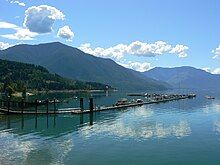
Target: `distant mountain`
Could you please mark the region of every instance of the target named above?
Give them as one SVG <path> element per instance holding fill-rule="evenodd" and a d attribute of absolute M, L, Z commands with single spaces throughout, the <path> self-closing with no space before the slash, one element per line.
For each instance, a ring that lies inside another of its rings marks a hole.
<path fill-rule="evenodd" d="M 10 90 L 11 92 L 14 91 L 22 92 L 26 90 L 26 89 L 43 90 L 77 90 L 82 89 L 80 90 L 101 89 L 105 89 L 106 85 L 97 83 L 76 81 L 64 78 L 56 74 L 52 74 L 46 69 L 41 66 L 36 66 L 32 64 L 24 64 L 24 63 L 8 61 L 4 60 L 0 60 L 0 90 L 5 92 L 6 91 Z"/>
<path fill-rule="evenodd" d="M 86 81 L 98 82 L 110 85 L 119 89 L 132 89 L 139 90 L 141 89 L 160 90 L 168 88 L 168 84 L 148 78 L 144 76 L 139 72 L 134 71 L 123 67 L 114 62 L 113 60 L 100 58 L 83 52 L 76 48 L 71 47 L 58 42 L 54 42 L 56 43 L 51 43 L 35 45 L 18 45 L 7 49 L 0 52 L 0 58 L 9 60 L 16 61 L 33 64 L 40 65 L 48 69 L 50 72 L 55 73 L 68 78 Z"/>
<path fill-rule="evenodd" d="M 143 73 L 146 77 L 153 78 L 157 80 L 164 81 L 168 83 L 174 87 L 175 88 L 184 88 L 203 89 L 219 89 L 220 77 L 220 75 L 215 75 L 207 72 L 203 70 L 194 68 L 193 67 L 183 66 L 185 67 L 165 68 L 157 67 Z"/>

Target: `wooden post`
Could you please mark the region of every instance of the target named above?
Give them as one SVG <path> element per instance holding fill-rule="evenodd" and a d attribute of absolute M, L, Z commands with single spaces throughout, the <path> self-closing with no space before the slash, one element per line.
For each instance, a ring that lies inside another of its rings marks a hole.
<path fill-rule="evenodd" d="M 38 101 L 39 100 L 35 99 L 35 112 L 37 115 L 37 111 Z"/>
<path fill-rule="evenodd" d="M 93 112 L 93 107 L 94 109 L 93 104 L 93 98 L 88 99 L 91 100 L 89 102 L 89 106 L 90 112 Z"/>
<path fill-rule="evenodd" d="M 80 108 L 82 112 L 84 109 L 84 107 L 83 98 L 80 98 Z"/>
<path fill-rule="evenodd" d="M 38 122 L 37 119 L 37 115 L 36 113 L 35 120 L 35 129 L 37 129 Z"/>
<path fill-rule="evenodd" d="M 56 99 L 54 97 L 54 115 L 56 111 Z"/>
<path fill-rule="evenodd" d="M 49 100 L 47 98 L 46 103 L 47 111 L 47 115 L 49 111 L 49 106 L 48 108 L 49 104 Z"/>
<path fill-rule="evenodd" d="M 8 113 L 9 115 L 10 103 L 10 97 L 8 97 L 7 103 L 7 107 Z"/>
<path fill-rule="evenodd" d="M 22 98 L 21 103 L 21 111 L 23 115 L 24 105 L 24 98 Z"/>
<path fill-rule="evenodd" d="M 24 116 L 22 114 L 21 124 L 21 128 L 23 131 L 24 125 Z"/>
<path fill-rule="evenodd" d="M 90 113 L 90 125 L 93 125 L 93 113 Z"/>

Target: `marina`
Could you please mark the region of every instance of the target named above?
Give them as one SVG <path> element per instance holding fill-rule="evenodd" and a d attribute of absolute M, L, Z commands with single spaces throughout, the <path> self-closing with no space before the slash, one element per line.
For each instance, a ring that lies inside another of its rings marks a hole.
<path fill-rule="evenodd" d="M 48 99 L 44 101 L 40 101 L 40 103 L 36 98 L 35 102 L 25 102 L 23 99 L 19 102 L 20 101 L 0 100 L 0 112 L 4 114 L 15 114 L 19 115 L 28 114 L 76 114 L 82 114 L 89 113 L 106 111 L 111 110 L 118 110 L 131 107 L 140 106 L 147 104 L 152 104 L 163 103 L 171 101 L 175 101 L 183 99 L 188 99 L 196 97 L 196 94 L 184 94 L 180 95 L 174 94 L 166 95 L 168 94 L 153 94 L 151 95 L 146 95 L 145 100 L 140 99 L 134 100 L 129 101 L 125 98 L 118 100 L 118 102 L 110 106 L 95 106 L 93 97 L 89 99 L 89 109 L 84 109 L 84 103 L 83 98 L 80 98 L 80 107 L 58 108 L 57 109 L 57 104 L 58 104 L 62 101 L 55 99 L 53 101 L 49 101 Z M 51 109 L 50 103 L 51 104 L 53 105 Z"/>

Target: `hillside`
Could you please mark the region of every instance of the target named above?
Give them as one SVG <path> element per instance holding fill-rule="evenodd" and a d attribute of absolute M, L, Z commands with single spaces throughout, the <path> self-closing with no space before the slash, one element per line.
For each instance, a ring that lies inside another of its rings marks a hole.
<path fill-rule="evenodd" d="M 194 68 L 192 67 L 185 66 L 183 67 L 169 68 L 165 68 L 157 67 L 145 72 L 144 73 L 145 76 L 151 78 L 158 79 L 156 80 L 164 81 L 170 84 L 175 88 L 184 88 L 203 89 L 219 89 L 220 75 L 215 75 L 207 72 L 203 70 Z"/>
<path fill-rule="evenodd" d="M 70 89 L 68 90 L 81 89 L 105 89 L 106 85 L 97 83 L 89 82 L 74 81 L 69 79 L 64 78 L 56 74 L 52 74 L 46 69 L 40 66 L 36 66 L 32 64 L 26 64 L 17 62 L 13 62 L 4 60 L 0 60 L 0 87 L 1 91 L 10 90 L 18 91 L 22 92 L 26 90 L 26 89 L 45 90 L 63 90 Z"/>
<path fill-rule="evenodd" d="M 140 89 L 159 90 L 166 89 L 168 86 L 168 84 L 148 78 L 144 76 L 140 73 L 123 67 L 114 62 L 113 60 L 96 57 L 92 55 L 86 54 L 78 49 L 56 42 L 54 43 L 51 43 L 35 45 L 18 45 L 7 49 L 0 52 L 0 58 L 9 60 L 16 61 L 33 64 L 40 65 L 48 69 L 50 72 L 58 74 L 64 77 L 85 81 L 99 82 L 104 84 L 108 84 L 119 89 L 129 89 L 142 90 Z"/>

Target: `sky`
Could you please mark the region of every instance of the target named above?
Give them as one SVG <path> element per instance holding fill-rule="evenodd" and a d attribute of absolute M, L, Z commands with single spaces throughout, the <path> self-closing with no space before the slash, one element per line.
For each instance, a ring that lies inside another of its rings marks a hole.
<path fill-rule="evenodd" d="M 220 0 L 214 0 L 119 0 L 104 1 L 102 0 L 36 0 L 0 0 L 0 49 L 2 50 L 17 44 L 35 44 L 60 41 L 59 42 L 78 48 L 87 53 L 104 58 L 111 58 L 119 64 L 129 68 L 143 72 L 154 67 L 167 67 L 190 66 L 203 69 L 214 74 L 220 74 L 220 23 L 219 19 L 220 13 Z"/>

